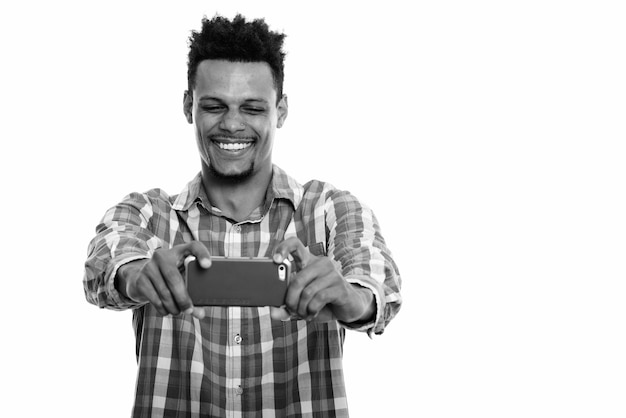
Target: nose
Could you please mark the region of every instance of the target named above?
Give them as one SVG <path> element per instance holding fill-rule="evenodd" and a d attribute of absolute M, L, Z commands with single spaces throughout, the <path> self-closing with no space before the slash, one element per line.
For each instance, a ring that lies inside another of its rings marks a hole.
<path fill-rule="evenodd" d="M 245 128 L 245 124 L 241 115 L 238 111 L 234 110 L 228 110 L 223 116 L 220 122 L 220 128 L 226 131 L 231 132 L 235 132 L 243 130 Z"/>

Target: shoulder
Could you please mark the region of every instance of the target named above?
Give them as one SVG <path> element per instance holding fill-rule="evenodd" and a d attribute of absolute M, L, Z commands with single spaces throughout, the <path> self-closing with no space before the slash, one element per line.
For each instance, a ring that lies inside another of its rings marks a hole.
<path fill-rule="evenodd" d="M 186 210 L 199 198 L 199 194 L 201 187 L 201 177 L 199 172 L 191 181 L 187 183 L 180 193 L 172 195 L 160 188 L 154 188 L 141 193 L 134 192 L 126 196 L 125 201 L 131 203 L 149 205 L 156 209 L 168 212 L 173 209 L 178 210 Z"/>
<path fill-rule="evenodd" d="M 304 194 L 302 202 L 299 209 L 302 217 L 305 220 L 315 219 L 317 221 L 323 219 L 327 225 L 335 225 L 338 223 L 343 223 L 347 221 L 351 223 L 359 223 L 364 216 L 369 218 L 370 209 L 348 190 L 338 188 L 330 183 L 318 180 L 312 180 L 304 184 Z"/>
<path fill-rule="evenodd" d="M 337 188 L 332 184 L 327 182 L 313 179 L 304 184 L 304 194 L 303 203 L 308 204 L 313 204 L 317 205 L 322 204 L 326 205 L 333 204 L 331 205 L 356 203 L 360 204 L 359 199 L 348 190 Z"/>
<path fill-rule="evenodd" d="M 140 219 L 142 223 L 148 223 L 156 217 L 168 217 L 172 206 L 173 197 L 169 196 L 164 190 L 157 188 L 142 192 L 132 192 L 126 195 L 119 203 L 108 210 L 104 217 L 105 221 Z"/>
<path fill-rule="evenodd" d="M 132 192 L 124 197 L 121 203 L 124 204 L 130 204 L 134 206 L 147 204 L 157 206 L 171 206 L 177 196 L 171 196 L 165 191 L 159 188 L 155 188 L 142 192 Z"/>

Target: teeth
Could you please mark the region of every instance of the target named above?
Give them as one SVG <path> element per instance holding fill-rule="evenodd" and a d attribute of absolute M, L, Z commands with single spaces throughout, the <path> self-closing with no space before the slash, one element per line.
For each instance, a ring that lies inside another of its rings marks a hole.
<path fill-rule="evenodd" d="M 250 144 L 252 143 L 218 143 L 219 148 L 225 150 L 241 150 L 247 148 L 252 145 Z"/>

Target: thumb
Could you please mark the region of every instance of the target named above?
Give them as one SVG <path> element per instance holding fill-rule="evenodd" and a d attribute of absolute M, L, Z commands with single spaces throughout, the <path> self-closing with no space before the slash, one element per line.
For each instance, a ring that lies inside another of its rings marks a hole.
<path fill-rule="evenodd" d="M 274 320 L 287 321 L 291 319 L 291 315 L 287 312 L 286 308 L 282 307 L 270 307 L 270 317 Z"/>

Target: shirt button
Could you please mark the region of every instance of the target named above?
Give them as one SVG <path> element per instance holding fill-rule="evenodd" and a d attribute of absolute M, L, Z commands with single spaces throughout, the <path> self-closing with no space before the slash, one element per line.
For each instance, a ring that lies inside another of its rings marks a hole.
<path fill-rule="evenodd" d="M 236 233 L 240 233 L 241 231 L 241 226 L 239 225 L 235 225 L 234 224 L 233 229 Z"/>
<path fill-rule="evenodd" d="M 242 338 L 238 333 L 236 336 L 235 334 L 234 340 L 236 344 L 241 344 L 242 340 Z"/>
<path fill-rule="evenodd" d="M 243 388 L 240 386 L 238 386 L 235 391 L 237 395 L 242 395 L 243 393 Z"/>

